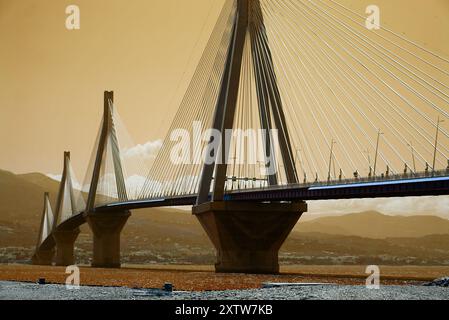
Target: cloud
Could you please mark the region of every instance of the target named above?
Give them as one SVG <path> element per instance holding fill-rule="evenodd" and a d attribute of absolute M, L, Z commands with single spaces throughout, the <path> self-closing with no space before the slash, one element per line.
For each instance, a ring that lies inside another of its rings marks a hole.
<path fill-rule="evenodd" d="M 53 180 L 60 182 L 62 178 L 62 175 L 60 174 L 47 174 L 48 175 L 45 175 Z"/>
<path fill-rule="evenodd" d="M 162 146 L 162 140 L 158 140 L 154 141 L 150 141 L 144 144 L 139 144 L 131 148 L 125 150 L 123 154 L 124 158 L 127 158 L 142 157 L 145 159 L 154 159 Z"/>

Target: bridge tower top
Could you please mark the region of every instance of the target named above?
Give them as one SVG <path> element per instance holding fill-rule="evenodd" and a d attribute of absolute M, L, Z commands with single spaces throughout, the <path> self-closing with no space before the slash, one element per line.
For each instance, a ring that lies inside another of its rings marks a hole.
<path fill-rule="evenodd" d="M 71 155 L 70 151 L 65 151 L 63 157 L 63 170 L 60 184 L 56 203 L 55 222 L 53 228 L 57 228 L 57 224 L 68 218 L 75 213 L 76 209 L 76 203 L 75 194 L 73 186 L 73 179 L 71 170 L 70 159 Z"/>
<path fill-rule="evenodd" d="M 114 91 L 104 91 L 104 109 L 102 122 L 102 126 L 98 143 L 93 171 L 89 191 L 86 210 L 89 213 L 94 211 L 95 203 L 99 181 L 100 180 L 101 168 L 106 157 L 106 153 L 109 145 L 112 152 L 112 156 L 117 193 L 119 200 L 127 200 L 127 195 L 125 182 L 121 160 L 119 152 L 118 140 L 115 128 L 113 108 L 114 98 Z"/>
<path fill-rule="evenodd" d="M 233 23 L 231 40 L 229 44 L 225 68 L 222 78 L 220 92 L 215 110 L 212 128 L 223 133 L 233 127 L 240 82 L 242 63 L 246 38 L 250 36 L 252 60 L 253 60 L 261 127 L 267 133 L 275 127 L 279 130 L 278 142 L 287 180 L 290 183 L 297 183 L 298 179 L 294 162 L 294 157 L 288 131 L 281 99 L 267 35 L 264 27 L 263 16 L 259 0 L 238 0 L 237 9 Z M 224 191 L 229 153 L 228 142 L 223 139 L 219 153 L 209 149 L 209 154 L 214 154 L 215 161 L 204 165 L 202 173 L 197 204 L 201 204 L 209 201 L 209 194 L 213 181 L 213 188 L 212 201 L 222 201 L 224 197 Z M 266 134 L 264 145 L 266 158 L 266 163 L 275 163 L 275 156 L 271 153 L 273 141 L 270 134 Z M 277 185 L 277 173 L 268 174 L 269 185 Z M 217 161 L 219 156 L 221 161 Z"/>
<path fill-rule="evenodd" d="M 36 248 L 40 248 L 39 247 L 45 239 L 49 236 L 53 229 L 54 225 L 54 221 L 55 221 L 53 212 L 50 201 L 49 194 L 50 193 L 46 192 L 44 194 L 44 205 L 41 220 L 37 243 Z"/>

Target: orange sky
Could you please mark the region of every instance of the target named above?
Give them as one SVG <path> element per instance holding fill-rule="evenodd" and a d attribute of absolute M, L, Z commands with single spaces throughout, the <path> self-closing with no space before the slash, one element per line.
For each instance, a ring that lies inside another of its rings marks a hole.
<path fill-rule="evenodd" d="M 224 0 L 79 0 L 75 1 L 57 0 L 0 0 L 0 168 L 20 173 L 34 171 L 57 174 L 61 171 L 63 150 L 71 150 L 73 166 L 79 177 L 83 177 L 101 117 L 103 90 L 114 90 L 116 105 L 128 130 L 137 144 L 161 138 L 168 121 L 175 110 L 221 6 Z M 363 14 L 368 4 L 379 4 L 383 23 L 432 49 L 449 56 L 449 0 L 339 0 Z M 77 4 L 81 11 L 81 31 L 68 31 L 65 27 L 65 7 L 70 4 Z"/>

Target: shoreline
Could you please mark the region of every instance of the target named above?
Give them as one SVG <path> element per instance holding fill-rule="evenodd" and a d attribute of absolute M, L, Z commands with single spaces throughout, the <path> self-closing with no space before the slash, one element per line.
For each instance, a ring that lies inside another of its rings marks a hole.
<path fill-rule="evenodd" d="M 87 266 L 80 266 L 80 284 L 84 286 L 117 287 L 149 289 L 160 288 L 166 283 L 172 283 L 175 290 L 190 291 L 212 291 L 235 290 L 260 289 L 264 283 L 270 282 L 281 283 L 314 283 L 333 284 L 338 286 L 351 285 L 365 285 L 368 274 L 364 273 L 366 266 L 285 266 L 281 268 L 281 273 L 277 275 L 231 274 L 215 273 L 212 266 L 176 265 L 125 265 L 120 269 L 98 269 Z M 381 272 L 380 280 L 381 285 L 390 286 L 418 285 L 449 275 L 449 267 L 395 266 L 380 266 Z M 65 272 L 65 267 L 10 264 L 0 266 L 0 281 L 36 283 L 39 278 L 44 278 L 48 284 L 64 284 L 68 276 Z"/>

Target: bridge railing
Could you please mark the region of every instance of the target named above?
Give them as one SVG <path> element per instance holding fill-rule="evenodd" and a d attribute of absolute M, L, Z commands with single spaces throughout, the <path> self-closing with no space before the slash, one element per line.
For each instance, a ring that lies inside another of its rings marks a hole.
<path fill-rule="evenodd" d="M 449 176 L 449 167 L 448 169 L 435 171 L 428 171 L 411 173 L 397 174 L 392 174 L 379 176 L 365 177 L 361 177 L 349 179 L 334 179 L 323 181 L 317 181 L 295 184 L 290 184 L 271 186 L 263 186 L 256 188 L 251 188 L 243 189 L 248 191 L 267 190 L 286 189 L 318 187 L 355 184 L 364 183 L 386 182 L 391 181 L 408 180 L 428 178 L 444 177 Z M 238 190 L 233 191 L 242 191 L 242 189 Z"/>

